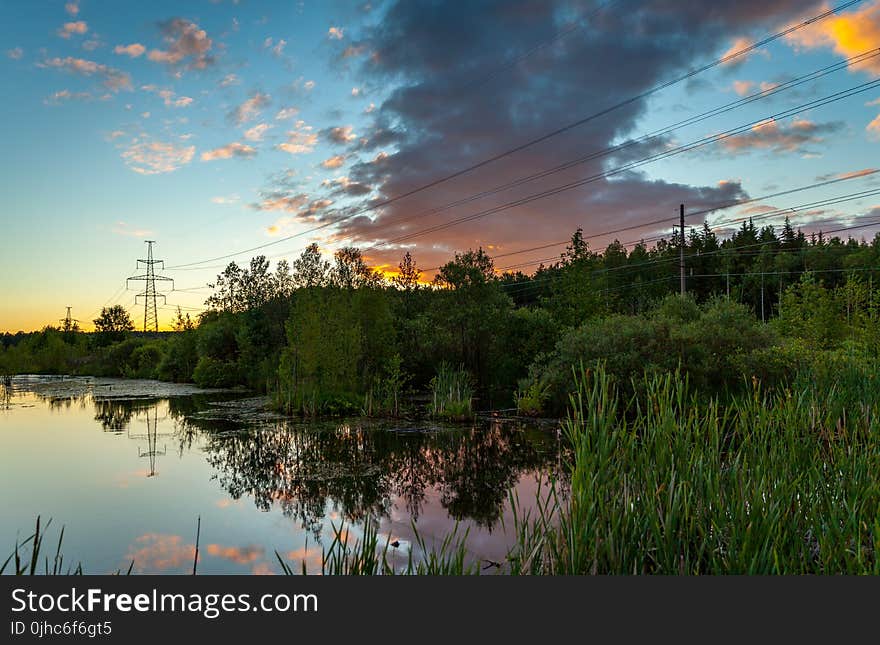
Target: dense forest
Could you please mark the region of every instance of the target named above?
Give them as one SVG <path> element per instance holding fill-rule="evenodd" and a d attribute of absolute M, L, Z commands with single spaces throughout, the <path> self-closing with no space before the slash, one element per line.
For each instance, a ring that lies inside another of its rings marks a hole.
<path fill-rule="evenodd" d="M 468 418 L 474 409 L 517 408 L 522 415 L 564 415 L 575 369 L 601 360 L 624 390 L 635 393 L 644 374 L 680 370 L 696 394 L 729 397 L 758 381 L 768 389 L 873 366 L 880 340 L 880 234 L 870 242 L 800 233 L 787 222 L 780 231 L 747 221 L 729 238 L 721 241 L 708 227 L 692 231 L 685 242 L 687 298 L 679 297 L 679 239 L 637 244 L 631 251 L 616 241 L 600 252 L 592 250 L 579 229 L 558 259 L 528 274 L 497 264 L 482 248 L 455 255 L 428 283 L 409 252 L 401 260 L 398 273 L 388 278 L 370 268 L 358 248 L 343 248 L 328 262 L 313 243 L 292 264 L 280 260 L 272 271 L 266 257 L 254 257 L 246 267 L 231 262 L 213 284 L 206 311 L 194 321 L 178 312 L 174 332 L 138 333 L 122 306 L 107 308 L 96 321 L 94 333 L 48 326 L 39 332 L 2 335 L 0 373 L 59 373 L 154 378 L 217 387 L 243 386 L 269 395 L 280 409 L 306 416 L 355 413 L 393 416 L 422 411 L 449 418 Z"/>

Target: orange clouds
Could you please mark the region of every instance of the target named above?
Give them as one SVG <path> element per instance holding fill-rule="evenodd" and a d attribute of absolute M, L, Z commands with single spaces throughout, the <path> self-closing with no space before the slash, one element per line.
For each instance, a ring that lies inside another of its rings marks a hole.
<path fill-rule="evenodd" d="M 242 158 L 252 157 L 256 154 L 256 150 L 251 146 L 237 142 L 233 142 L 224 146 L 208 151 L 202 153 L 201 156 L 202 161 L 210 161 L 235 157 Z"/>
<path fill-rule="evenodd" d="M 57 32 L 59 36 L 65 39 L 69 39 L 73 35 L 84 35 L 88 30 L 87 23 L 83 21 L 66 22 Z"/>
<path fill-rule="evenodd" d="M 719 141 L 726 152 L 737 153 L 746 152 L 752 150 L 766 150 L 776 152 L 797 152 L 802 150 L 806 145 L 819 143 L 823 141 L 822 135 L 836 130 L 838 126 L 831 124 L 818 124 L 805 119 L 796 119 L 789 126 L 773 120 L 765 121 L 754 126 L 749 132 Z"/>
<path fill-rule="evenodd" d="M 880 115 L 877 115 L 866 127 L 866 129 L 873 138 L 880 139 Z"/>
<path fill-rule="evenodd" d="M 329 169 L 335 169 L 340 167 L 344 164 L 345 160 L 345 155 L 336 155 L 327 159 L 321 163 L 322 167 Z"/>
<path fill-rule="evenodd" d="M 753 81 L 734 81 L 733 86 L 734 91 L 740 96 L 744 96 L 749 93 L 754 85 Z"/>
<path fill-rule="evenodd" d="M 786 39 L 795 46 L 809 49 L 829 47 L 842 56 L 848 58 L 876 48 L 880 45 L 880 2 L 874 2 L 854 12 L 831 17 L 788 35 Z M 880 74 L 880 59 L 873 58 L 861 65 L 857 69 Z"/>
<path fill-rule="evenodd" d="M 144 53 L 146 48 L 141 43 L 134 43 L 127 45 L 117 45 L 114 49 L 114 53 L 119 54 L 127 55 L 133 58 L 136 58 L 140 56 Z"/>
<path fill-rule="evenodd" d="M 173 65 L 188 59 L 190 67 L 202 69 L 213 63 L 213 58 L 209 55 L 213 42 L 206 32 L 196 24 L 180 18 L 175 18 L 161 25 L 167 49 L 163 50 L 152 49 L 147 56 L 150 61 Z"/>
<path fill-rule="evenodd" d="M 272 126 L 265 123 L 260 123 L 245 131 L 244 134 L 245 139 L 252 141 L 261 141 L 264 135 Z"/>
<path fill-rule="evenodd" d="M 179 569 L 185 566 L 191 566 L 195 553 L 195 545 L 184 543 L 183 538 L 178 535 L 157 534 L 149 533 L 136 538 L 125 557 L 127 561 L 134 561 L 135 569 L 139 571 L 165 571 L 171 569 Z"/>
<path fill-rule="evenodd" d="M 251 564 L 264 556 L 264 548 L 253 545 L 242 547 L 224 546 L 217 544 L 208 544 L 206 548 L 207 554 L 231 561 L 237 564 Z"/>
<path fill-rule="evenodd" d="M 318 140 L 318 135 L 312 131 L 312 127 L 307 125 L 302 121 L 296 121 L 295 130 L 287 132 L 288 137 L 287 141 L 277 145 L 276 148 L 291 154 L 302 154 L 312 152 L 317 144 Z"/>

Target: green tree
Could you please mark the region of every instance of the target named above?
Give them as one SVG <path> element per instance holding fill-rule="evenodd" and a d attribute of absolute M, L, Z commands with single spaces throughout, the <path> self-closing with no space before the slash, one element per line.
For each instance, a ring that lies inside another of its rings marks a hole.
<path fill-rule="evenodd" d="M 102 308 L 100 316 L 93 320 L 99 344 L 104 345 L 112 342 L 116 342 L 125 338 L 126 334 L 134 329 L 134 324 L 131 317 L 122 305 L 112 305 L 114 306 Z"/>

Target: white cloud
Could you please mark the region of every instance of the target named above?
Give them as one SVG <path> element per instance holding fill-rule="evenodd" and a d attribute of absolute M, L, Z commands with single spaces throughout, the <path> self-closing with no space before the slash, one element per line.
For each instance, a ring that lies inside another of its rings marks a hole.
<path fill-rule="evenodd" d="M 236 74 L 232 73 L 227 75 L 220 81 L 219 86 L 222 87 L 227 87 L 236 85 L 240 84 L 240 79 Z"/>
<path fill-rule="evenodd" d="M 163 100 L 165 105 L 171 107 L 186 107 L 193 103 L 193 99 L 190 97 L 182 96 L 178 97 L 170 90 L 162 90 L 157 93 Z"/>
<path fill-rule="evenodd" d="M 293 154 L 301 154 L 313 152 L 318 140 L 318 135 L 312 132 L 310 126 L 305 125 L 303 121 L 298 121 L 295 125 L 295 130 L 288 132 L 288 137 L 287 141 L 276 146 L 277 149 Z"/>
<path fill-rule="evenodd" d="M 153 232 L 147 229 L 136 228 L 123 221 L 119 221 L 113 227 L 112 232 L 117 235 L 142 238 L 145 237 L 152 236 Z"/>
<path fill-rule="evenodd" d="M 69 15 L 74 16 L 78 15 L 79 11 L 78 0 L 74 0 L 66 3 L 65 6 L 65 10 Z"/>
<path fill-rule="evenodd" d="M 178 146 L 173 143 L 135 139 L 131 145 L 122 152 L 122 157 L 127 165 L 131 170 L 140 174 L 149 175 L 172 172 L 191 162 L 195 153 L 195 146 Z"/>
<path fill-rule="evenodd" d="M 260 123 L 245 131 L 244 134 L 245 139 L 252 141 L 261 141 L 265 132 L 269 130 L 272 126 L 265 123 Z"/>
<path fill-rule="evenodd" d="M 237 124 L 241 124 L 251 120 L 260 114 L 262 109 L 268 105 L 270 100 L 269 95 L 257 92 L 253 96 L 237 107 L 230 113 L 230 118 Z"/>
<path fill-rule="evenodd" d="M 294 117 L 299 113 L 299 109 L 295 107 L 282 108 L 276 115 L 275 118 L 277 120 L 286 120 L 290 119 Z"/>
<path fill-rule="evenodd" d="M 7 57 L 14 60 L 20 60 L 23 56 L 24 53 L 22 47 L 17 47 L 7 50 Z"/>
<path fill-rule="evenodd" d="M 344 37 L 343 28 L 340 28 L 331 26 L 328 31 L 327 35 L 329 39 L 333 39 L 340 40 Z"/>
<path fill-rule="evenodd" d="M 217 204 L 224 205 L 235 204 L 240 202 L 240 196 L 237 194 L 233 194 L 228 196 L 216 196 L 211 198 L 211 202 Z"/>
<path fill-rule="evenodd" d="M 316 84 L 314 80 L 310 80 L 305 82 L 303 86 L 306 91 L 310 91 L 314 88 Z"/>
<path fill-rule="evenodd" d="M 46 104 L 59 104 L 64 101 L 75 100 L 88 100 L 92 98 L 92 95 L 88 92 L 72 92 L 66 89 L 58 91 L 43 101 Z"/>
<path fill-rule="evenodd" d="M 64 59 L 56 57 L 45 61 L 38 66 L 65 70 L 71 73 L 87 76 L 98 75 L 102 77 L 104 85 L 115 92 L 121 89 L 131 89 L 131 79 L 129 74 L 120 70 L 92 61 L 68 56 Z"/>

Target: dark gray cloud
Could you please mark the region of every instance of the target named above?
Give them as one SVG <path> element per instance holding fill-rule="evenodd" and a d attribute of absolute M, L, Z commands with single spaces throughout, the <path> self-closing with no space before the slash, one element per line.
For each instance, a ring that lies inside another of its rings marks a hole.
<path fill-rule="evenodd" d="M 356 42 L 347 42 L 349 61 L 357 59 L 358 81 L 365 87 L 394 87 L 374 113 L 374 127 L 348 139 L 349 150 L 362 158 L 347 173 L 353 182 L 376 188 L 371 200 L 394 197 L 642 93 L 652 87 L 718 57 L 739 39 L 757 38 L 821 7 L 820 0 L 717 0 L 699 5 L 683 0 L 660 0 L 647 3 L 624 0 L 596 13 L 598 2 L 578 3 L 565 0 L 489 0 L 477 3 L 399 0 Z M 579 225 L 589 234 L 674 214 L 681 201 L 696 209 L 708 208 L 744 195 L 737 181 L 701 187 L 669 183 L 629 172 L 412 240 L 414 256 L 426 267 L 449 257 L 449 252 L 479 245 L 508 250 L 564 239 Z M 423 217 L 415 215 L 607 147 L 627 137 L 639 136 L 634 127 L 647 108 L 647 100 L 637 100 L 568 132 L 448 182 L 385 206 L 371 217 L 359 217 L 340 223 L 337 238 L 368 246 L 596 174 L 634 158 L 634 152 L 596 158 L 559 173 L 477 201 Z M 538 43 L 552 40 L 562 27 L 576 23 L 581 26 L 513 65 L 504 65 Z M 377 261 L 389 261 L 403 250 L 394 246 L 369 253 Z M 323 134 L 339 145 L 344 139 L 328 131 Z M 632 149 L 649 155 L 652 146 Z M 327 217 L 340 215 L 328 208 Z"/>

